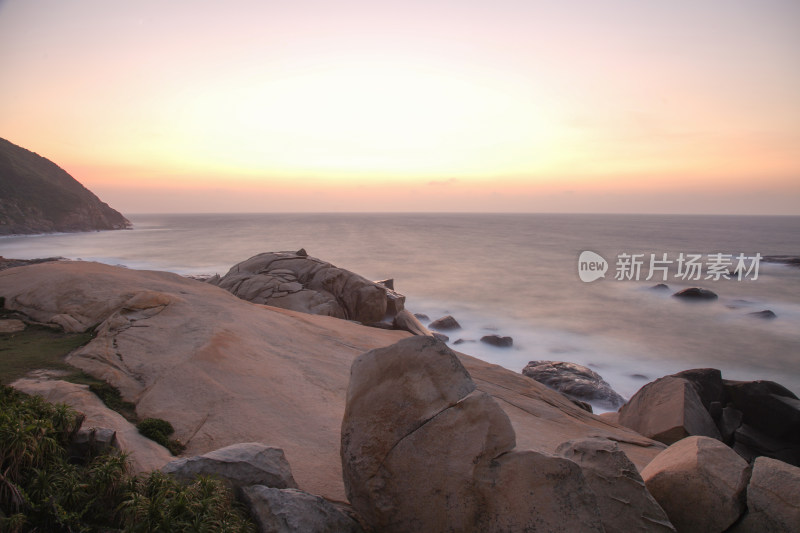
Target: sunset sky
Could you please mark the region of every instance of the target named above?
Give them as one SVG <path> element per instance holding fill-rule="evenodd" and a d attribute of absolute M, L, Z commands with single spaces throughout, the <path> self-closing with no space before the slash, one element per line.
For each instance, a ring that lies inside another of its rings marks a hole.
<path fill-rule="evenodd" d="M 473 211 L 800 214 L 800 2 L 796 0 L 699 0 L 695 2 L 625 0 L 229 1 L 0 0 L 0 136 L 53 160 L 109 204 L 126 214 L 152 212 L 391 211 Z"/>

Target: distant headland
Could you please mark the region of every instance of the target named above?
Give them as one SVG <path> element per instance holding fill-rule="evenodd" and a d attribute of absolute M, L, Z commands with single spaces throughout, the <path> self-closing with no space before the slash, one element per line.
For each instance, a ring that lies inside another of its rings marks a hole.
<path fill-rule="evenodd" d="M 0 235 L 48 233 L 53 232 L 74 232 L 131 228 L 132 224 L 121 214 L 109 206 L 53 162 L 33 152 L 0 138 Z"/>

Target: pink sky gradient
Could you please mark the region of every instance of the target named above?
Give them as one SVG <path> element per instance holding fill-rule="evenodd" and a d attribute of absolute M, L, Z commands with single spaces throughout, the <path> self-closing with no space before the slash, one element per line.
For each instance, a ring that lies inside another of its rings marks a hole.
<path fill-rule="evenodd" d="M 390 211 L 462 211 L 800 214 L 800 2 L 789 0 L 676 2 L 606 1 L 378 1 L 209 2 L 202 1 L 0 0 L 0 136 L 53 160 L 107 202 L 123 212 Z"/>

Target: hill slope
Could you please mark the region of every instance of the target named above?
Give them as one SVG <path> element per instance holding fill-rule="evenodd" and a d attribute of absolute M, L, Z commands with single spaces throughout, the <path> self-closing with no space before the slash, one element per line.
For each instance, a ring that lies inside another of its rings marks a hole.
<path fill-rule="evenodd" d="M 53 162 L 32 152 L 0 138 L 0 235 L 123 229 L 130 227 L 131 223 L 118 212 L 110 207 Z"/>

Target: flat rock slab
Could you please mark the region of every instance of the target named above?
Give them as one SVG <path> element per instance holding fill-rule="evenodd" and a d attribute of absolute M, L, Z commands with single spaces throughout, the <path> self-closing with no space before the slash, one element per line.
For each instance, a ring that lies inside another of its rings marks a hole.
<path fill-rule="evenodd" d="M 47 263 L 0 271 L 0 294 L 6 295 L 6 307 L 17 309 L 46 324 L 57 316 L 68 318 L 84 329 L 100 323 L 97 337 L 72 355 L 68 362 L 119 388 L 125 399 L 136 403 L 138 416 L 167 419 L 176 429 L 175 437 L 187 444 L 186 455 L 198 455 L 240 442 L 264 442 L 283 449 L 299 488 L 336 500 L 345 499 L 339 450 L 341 423 L 352 361 L 363 352 L 409 337 L 410 333 L 365 327 L 344 320 L 251 304 L 216 286 L 164 272 L 142 271 L 88 262 L 71 261 Z M 565 440 L 601 435 L 616 441 L 640 470 L 665 446 L 579 409 L 565 397 L 520 374 L 459 353 L 478 390 L 491 394 L 512 422 L 519 447 L 552 453 Z M 167 456 L 157 469 L 172 458 Z"/>

